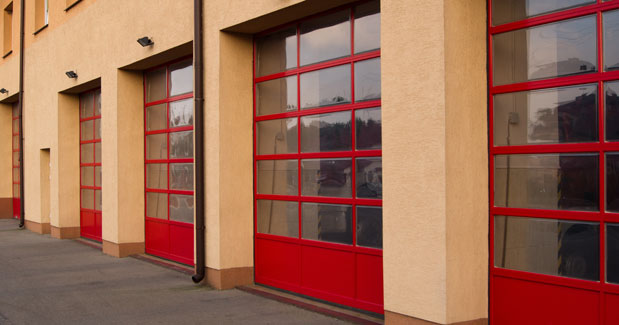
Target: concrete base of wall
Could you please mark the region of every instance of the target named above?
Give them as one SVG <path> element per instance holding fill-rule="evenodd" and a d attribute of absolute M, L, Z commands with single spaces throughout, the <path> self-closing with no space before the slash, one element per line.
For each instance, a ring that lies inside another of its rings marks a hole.
<path fill-rule="evenodd" d="M 25 228 L 33 232 L 40 234 L 50 234 L 51 232 L 51 228 L 50 223 L 39 223 L 27 220 L 25 220 Z"/>
<path fill-rule="evenodd" d="M 0 198 L 0 219 L 9 219 L 13 217 L 13 211 L 12 206 L 13 198 Z"/>
<path fill-rule="evenodd" d="M 58 227 L 52 226 L 51 229 L 51 237 L 59 239 L 70 239 L 79 238 L 80 236 L 80 227 Z"/>
<path fill-rule="evenodd" d="M 396 325 L 404 324 L 411 325 L 439 325 L 439 323 L 432 322 L 401 314 L 385 310 L 385 324 Z M 461 322 L 453 323 L 448 324 L 450 325 L 487 325 L 489 320 L 485 318 L 484 319 L 480 319 Z"/>
<path fill-rule="evenodd" d="M 231 289 L 238 286 L 253 284 L 254 278 L 254 267 L 242 267 L 240 268 L 234 268 L 218 270 L 217 269 L 207 268 L 206 279 L 207 284 L 219 290 Z"/>
<path fill-rule="evenodd" d="M 141 254 L 145 253 L 145 243 L 141 242 L 142 243 L 122 243 L 118 244 L 104 240 L 102 242 L 102 249 L 103 253 L 112 256 L 121 258 L 126 257 L 132 255 Z"/>

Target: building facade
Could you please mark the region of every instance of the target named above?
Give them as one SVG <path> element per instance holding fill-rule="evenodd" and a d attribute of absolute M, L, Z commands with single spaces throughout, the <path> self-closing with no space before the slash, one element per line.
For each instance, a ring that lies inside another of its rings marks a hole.
<path fill-rule="evenodd" d="M 203 259 L 207 283 L 220 290 L 255 283 L 382 315 L 387 323 L 457 324 L 612 324 L 617 322 L 619 264 L 617 198 L 617 105 L 619 0 L 526 1 L 522 0 L 330 0 L 202 0 L 200 35 L 195 33 L 194 1 L 38 0 L 22 0 L 0 0 L 3 55 L 0 65 L 0 121 L 0 218 L 24 217 L 26 229 L 61 239 L 82 237 L 101 242 L 103 252 L 119 258 L 143 252 L 199 268 Z M 203 55 L 196 55 L 195 44 L 202 44 Z M 197 177 L 199 165 L 204 167 L 203 177 Z"/>

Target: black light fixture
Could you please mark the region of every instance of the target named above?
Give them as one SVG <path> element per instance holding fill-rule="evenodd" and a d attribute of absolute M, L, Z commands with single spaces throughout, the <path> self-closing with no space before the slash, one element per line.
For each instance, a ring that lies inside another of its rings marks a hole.
<path fill-rule="evenodd" d="M 8 94 L 9 91 L 7 89 L 3 88 L 1 88 L 0 91 L 1 94 Z"/>
<path fill-rule="evenodd" d="M 149 46 L 154 44 L 154 42 L 149 37 L 145 36 L 145 37 L 140 38 L 136 41 L 143 47 Z"/>
<path fill-rule="evenodd" d="M 72 78 L 77 78 L 78 76 L 76 72 L 72 70 L 71 71 L 67 71 L 66 73 L 67 77 Z"/>

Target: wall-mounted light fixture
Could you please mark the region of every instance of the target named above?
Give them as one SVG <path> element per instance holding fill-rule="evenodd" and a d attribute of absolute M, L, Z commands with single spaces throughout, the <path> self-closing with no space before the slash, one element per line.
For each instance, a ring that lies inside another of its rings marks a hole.
<path fill-rule="evenodd" d="M 77 78 L 78 76 L 76 72 L 72 70 L 71 71 L 67 71 L 65 74 L 68 76 L 66 77 L 73 78 Z"/>
<path fill-rule="evenodd" d="M 149 46 L 154 44 L 154 43 L 151 38 L 150 38 L 146 36 L 141 38 L 140 38 L 136 41 L 143 47 Z"/>
<path fill-rule="evenodd" d="M 8 94 L 9 92 L 7 89 L 3 88 L 1 88 L 0 91 L 1 94 Z"/>

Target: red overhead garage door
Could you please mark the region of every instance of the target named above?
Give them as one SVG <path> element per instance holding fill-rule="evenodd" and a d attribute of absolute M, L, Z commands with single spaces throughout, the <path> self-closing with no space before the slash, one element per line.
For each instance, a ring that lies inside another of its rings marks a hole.
<path fill-rule="evenodd" d="M 20 121 L 19 108 L 19 103 L 14 103 L 12 106 L 12 172 L 13 210 L 13 218 L 19 218 L 21 209 L 20 190 L 21 183 L 20 178 L 20 163 L 19 156 L 20 152 L 19 143 L 19 125 Z"/>
<path fill-rule="evenodd" d="M 81 201 L 80 218 L 80 228 L 81 236 L 98 241 L 102 240 L 102 207 L 101 160 L 101 89 L 97 89 L 80 94 L 80 169 L 81 173 L 80 178 Z"/>

